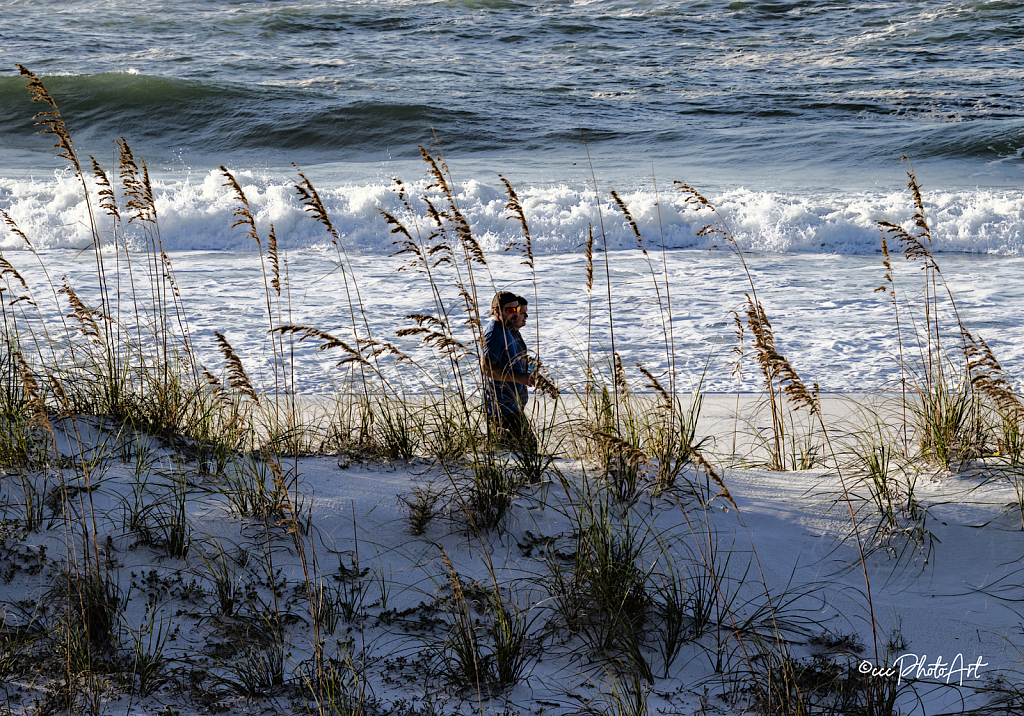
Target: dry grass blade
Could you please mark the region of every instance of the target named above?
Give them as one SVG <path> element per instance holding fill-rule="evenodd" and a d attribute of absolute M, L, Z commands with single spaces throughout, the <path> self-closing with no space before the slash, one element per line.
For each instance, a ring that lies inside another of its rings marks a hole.
<path fill-rule="evenodd" d="M 738 311 L 734 310 L 729 312 L 732 314 L 734 323 L 734 334 L 737 339 L 737 345 L 732 348 L 731 352 L 735 354 L 736 358 L 728 363 L 733 366 L 731 375 L 742 379 L 743 374 L 742 363 L 744 355 L 745 337 L 745 328 Z"/>
<path fill-rule="evenodd" d="M 548 376 L 542 373 L 534 373 L 534 387 L 536 391 L 539 391 L 551 398 L 557 398 L 560 396 L 560 392 L 556 385 L 551 380 Z"/>
<path fill-rule="evenodd" d="M 103 317 L 100 312 L 87 308 L 65 278 L 62 288 L 58 292 L 67 296 L 72 312 L 66 316 L 75 318 L 81 332 L 95 344 L 102 344 L 99 328 L 93 316 Z"/>
<path fill-rule="evenodd" d="M 391 177 L 395 185 L 394 191 L 396 191 L 399 200 L 411 214 L 413 212 L 412 207 L 408 200 L 404 182 L 400 179 L 396 177 Z"/>
<path fill-rule="evenodd" d="M 732 505 L 734 509 L 738 510 L 738 506 L 724 482 L 701 452 L 695 448 L 691 448 L 691 456 L 698 469 L 703 470 L 709 478 L 713 481 L 720 491 L 710 499 L 713 500 L 722 497 Z"/>
<path fill-rule="evenodd" d="M 29 411 L 29 427 L 34 428 L 42 428 L 52 433 L 52 428 L 49 421 L 46 408 L 39 385 L 32 371 L 19 350 L 13 350 L 13 354 Z"/>
<path fill-rule="evenodd" d="M 887 221 L 876 222 L 882 231 L 898 241 L 907 260 L 923 260 L 922 269 L 934 269 L 938 274 L 940 271 L 931 253 L 931 232 L 927 222 L 919 183 L 918 183 L 912 167 L 908 174 L 908 187 L 913 195 L 915 210 L 913 217 L 913 222 L 918 234 L 912 234 L 901 226 Z M 903 160 L 908 161 L 904 155 Z M 892 267 L 886 266 L 891 271 Z"/>
<path fill-rule="evenodd" d="M 881 230 L 899 243 L 906 258 L 912 261 L 920 259 L 925 260 L 922 269 L 931 268 L 938 270 L 928 249 L 920 238 L 911 234 L 901 226 L 885 221 L 879 221 L 878 225 Z"/>
<path fill-rule="evenodd" d="M 26 292 L 28 292 L 29 288 L 25 280 L 17 270 L 0 254 L 0 277 L 12 276 L 19 282 Z M 9 218 L 4 214 L 5 219 Z"/>
<path fill-rule="evenodd" d="M 777 352 L 771 357 L 777 364 L 778 379 L 791 406 L 797 409 L 807 408 L 812 415 L 819 413 L 820 405 L 818 397 L 819 389 L 816 383 L 809 391 L 786 358 Z"/>
<path fill-rule="evenodd" d="M 220 170 L 227 181 L 222 186 L 230 186 L 234 191 L 237 199 L 241 205 L 233 214 L 235 221 L 232 225 L 232 228 L 242 225 L 248 227 L 247 238 L 251 238 L 256 241 L 257 245 L 261 245 L 251 207 L 244 192 L 235 178 L 225 166 L 221 165 Z"/>
<path fill-rule="evenodd" d="M 268 255 L 271 266 L 271 286 L 279 297 L 281 295 L 280 274 L 278 247 L 275 230 L 271 223 L 268 234 Z"/>
<path fill-rule="evenodd" d="M 51 110 L 37 113 L 32 119 L 37 126 L 47 126 L 40 133 L 54 135 L 57 139 L 57 143 L 53 145 L 53 149 L 61 149 L 59 156 L 71 162 L 76 171 L 76 175 L 81 176 L 82 172 L 71 138 L 64 121 L 55 101 L 35 74 L 22 65 L 17 64 L 20 74 L 28 78 L 27 88 L 31 95 L 31 101 L 44 103 L 50 106 Z"/>
<path fill-rule="evenodd" d="M 447 218 L 435 205 L 428 197 L 421 198 L 427 207 L 427 213 L 438 228 L 443 228 Z"/>
<path fill-rule="evenodd" d="M 526 259 L 521 263 L 532 269 L 534 268 L 531 237 L 523 208 L 513 187 L 503 176 L 498 175 L 505 186 L 510 199 L 505 208 L 513 213 L 507 218 L 518 220 L 524 233 L 524 242 L 512 242 L 506 249 L 518 248 Z"/>
<path fill-rule="evenodd" d="M 223 406 L 230 406 L 231 402 L 230 397 L 224 389 L 219 379 L 214 375 L 203 365 L 201 371 L 206 383 L 210 388 L 215 400 Z"/>
<path fill-rule="evenodd" d="M 586 285 L 588 293 L 592 291 L 594 279 L 593 254 L 594 238 L 592 225 L 588 225 L 588 237 L 585 248 L 586 264 L 586 274 L 587 278 Z"/>
<path fill-rule="evenodd" d="M 457 219 L 456 224 L 457 233 L 466 253 L 466 263 L 474 262 L 482 266 L 487 266 L 485 255 L 481 247 L 473 235 L 468 223 L 460 211 L 456 211 L 456 216 Z"/>
<path fill-rule="evenodd" d="M 672 410 L 672 401 L 668 393 L 656 378 L 640 363 L 636 362 L 636 366 L 647 379 L 652 388 L 659 394 L 661 401 L 658 406 L 659 409 Z"/>
<path fill-rule="evenodd" d="M 400 247 L 390 256 L 397 256 L 409 253 L 414 255 L 415 260 L 409 264 L 402 266 L 397 270 L 401 271 L 411 268 L 422 271 L 428 267 L 427 256 L 419 244 L 413 238 L 408 230 L 402 222 L 394 216 L 381 208 L 380 212 L 388 225 L 392 227 L 390 233 L 402 236 L 391 244 Z"/>
<path fill-rule="evenodd" d="M 290 499 L 290 495 L 286 479 L 280 465 L 278 457 L 269 446 L 265 446 L 261 451 L 265 462 L 271 470 L 273 484 L 279 497 L 276 508 L 283 516 L 276 521 L 276 525 L 283 527 L 287 533 L 294 535 L 300 554 L 304 561 L 304 555 L 301 543 L 298 538 L 302 531 L 302 527 L 297 518 L 294 508 Z"/>
<path fill-rule="evenodd" d="M 433 204 L 427 201 L 429 213 L 440 228 L 444 226 L 444 218 L 455 224 L 455 232 L 464 250 L 466 263 L 476 263 L 482 266 L 487 266 L 485 254 L 474 236 L 467 220 L 459 208 L 455 194 L 434 157 L 421 145 L 420 149 L 422 158 L 426 161 L 429 167 L 428 174 L 434 181 L 425 188 L 429 189 L 435 188 L 440 189 L 445 197 L 449 207 L 448 212 L 439 212 Z"/>
<path fill-rule="evenodd" d="M 317 347 L 317 351 L 322 351 L 336 348 L 340 348 L 349 353 L 356 353 L 356 351 L 343 341 L 324 331 L 313 327 L 290 324 L 276 327 L 271 332 L 278 332 L 282 334 L 299 334 L 299 342 L 303 341 L 307 339 L 313 339 L 320 340 L 322 344 Z"/>
<path fill-rule="evenodd" d="M 298 167 L 297 165 L 293 164 L 301 180 L 295 183 L 295 187 L 305 211 L 311 214 L 314 219 L 326 227 L 332 238 L 332 242 L 338 247 L 340 240 L 340 236 L 331 221 L 324 204 L 317 191 L 310 181 Z"/>
<path fill-rule="evenodd" d="M 396 333 L 399 337 L 403 337 L 420 335 L 424 344 L 431 345 L 445 352 L 456 353 L 462 355 L 470 353 L 465 345 L 456 339 L 445 333 L 435 331 L 422 327 L 400 329 Z"/>
<path fill-rule="evenodd" d="M 378 211 L 384 217 L 387 224 L 393 227 L 389 232 L 401 234 L 406 238 L 404 239 L 412 244 L 408 247 L 417 252 L 419 251 L 419 247 L 412 238 L 411 234 L 401 221 L 385 210 L 382 209 Z M 398 240 L 391 243 L 406 246 L 405 241 Z M 403 252 L 397 252 L 391 255 L 396 255 Z"/>
<path fill-rule="evenodd" d="M 169 256 L 165 251 L 161 251 L 160 254 L 161 260 L 163 267 L 163 277 L 168 283 L 172 290 L 173 295 L 180 300 L 181 299 L 181 295 L 174 277 L 173 268 Z"/>
<path fill-rule="evenodd" d="M 412 336 L 421 336 L 424 344 L 435 346 L 443 351 L 453 355 L 468 355 L 470 352 L 466 345 L 453 336 L 447 324 L 433 316 L 425 314 L 411 314 L 404 317 L 408 320 L 413 320 L 418 326 L 414 328 L 405 328 L 397 331 L 397 335 L 401 337 Z M 433 326 L 437 330 L 426 327 Z"/>
<path fill-rule="evenodd" d="M 444 242 L 442 242 L 432 246 L 427 250 L 427 254 L 431 257 L 438 253 L 442 253 L 442 256 L 436 260 L 432 267 L 436 267 L 445 263 L 451 264 L 453 261 L 451 254 L 451 246 Z"/>
<path fill-rule="evenodd" d="M 1024 405 L 1013 389 L 1011 381 L 987 344 L 980 336 L 976 340 L 966 328 L 962 328 L 963 349 L 968 361 L 967 371 L 971 376 L 971 384 L 974 390 L 991 400 L 1002 414 L 1019 423 L 1024 418 Z"/>
<path fill-rule="evenodd" d="M 421 158 L 428 164 L 428 169 L 427 174 L 433 179 L 432 183 L 427 185 L 426 190 L 437 188 L 450 200 L 452 199 L 452 193 L 444 174 L 436 159 L 421 145 L 419 148 L 421 154 Z"/>
<path fill-rule="evenodd" d="M 465 594 L 458 574 L 449 556 L 444 547 L 440 547 L 443 563 L 448 571 L 450 586 L 452 587 L 453 597 L 455 600 L 460 602 L 465 599 Z"/>
<path fill-rule="evenodd" d="M 543 393 L 549 397 L 558 399 L 560 392 L 550 377 L 543 363 L 537 358 L 530 357 L 529 361 L 531 368 L 530 372 L 534 380 L 534 389 Z"/>
<path fill-rule="evenodd" d="M 10 231 L 24 241 L 27 246 L 31 249 L 33 248 L 31 243 L 28 238 L 20 229 L 13 218 L 4 210 L 0 210 L 0 214 L 3 218 Z"/>
<path fill-rule="evenodd" d="M 786 395 L 789 402 L 796 408 L 807 407 L 812 414 L 817 414 L 820 408 L 817 385 L 813 390 L 808 390 L 787 359 L 776 350 L 773 331 L 760 302 L 755 302 L 748 293 L 746 310 L 748 317 L 748 324 L 754 337 L 758 363 L 768 383 L 777 380 Z"/>
<path fill-rule="evenodd" d="M 915 209 L 915 213 L 913 217 L 915 226 L 919 229 L 922 238 L 929 247 L 931 246 L 931 232 L 926 220 L 925 211 L 919 184 L 914 173 L 912 163 L 907 174 L 908 178 L 908 188 L 912 193 L 914 199 Z M 900 160 L 909 162 L 908 157 L 904 155 Z"/>
<path fill-rule="evenodd" d="M 713 205 L 695 188 L 683 182 L 677 180 L 674 183 L 678 188 L 686 197 L 686 203 L 691 204 L 697 208 L 707 208 L 714 209 Z"/>
<path fill-rule="evenodd" d="M 614 361 L 615 383 L 621 397 L 626 398 L 629 393 L 628 385 L 623 365 L 620 357 L 618 353 L 614 353 L 613 356 Z"/>
<path fill-rule="evenodd" d="M 707 209 L 718 215 L 718 212 L 714 205 L 695 188 L 681 181 L 673 182 L 685 197 L 685 204 L 697 211 Z M 695 233 L 698 237 L 711 236 L 720 236 L 731 244 L 733 249 L 738 252 L 742 260 L 742 253 L 740 253 L 736 239 L 728 229 L 719 215 L 719 220 L 710 224 L 705 225 Z"/>
<path fill-rule="evenodd" d="M 888 287 L 884 285 L 874 289 L 874 293 L 882 291 L 888 291 L 895 306 L 896 302 L 896 298 L 892 267 L 886 239 L 883 235 L 881 243 L 883 258 L 883 265 L 885 269 L 884 280 L 888 283 Z"/>
<path fill-rule="evenodd" d="M 140 159 L 137 163 L 131 148 L 123 137 L 117 141 L 119 153 L 120 177 L 125 190 L 125 194 L 128 198 L 124 207 L 132 212 L 129 223 L 137 220 L 143 223 L 156 224 L 157 218 L 154 197 L 145 161 Z M 221 166 L 222 171 L 227 171 Z"/>
<path fill-rule="evenodd" d="M 391 343 L 384 341 L 378 341 L 373 339 L 363 342 L 370 348 L 369 355 L 370 358 L 376 358 L 382 355 L 392 355 L 397 356 L 396 360 L 413 364 L 415 363 L 412 358 Z"/>
<path fill-rule="evenodd" d="M 64 388 L 63 384 L 55 375 L 47 374 L 47 378 L 50 384 L 51 392 L 56 399 L 58 407 L 57 415 L 61 419 L 70 419 L 74 414 L 74 407 Z"/>
<path fill-rule="evenodd" d="M 354 363 L 368 367 L 383 378 L 378 367 L 370 361 L 384 354 L 397 356 L 397 360 L 418 366 L 413 359 L 392 344 L 374 339 L 360 339 L 361 346 L 360 350 L 356 350 L 345 342 L 326 332 L 313 327 L 290 324 L 273 328 L 268 332 L 273 333 L 299 335 L 299 342 L 309 339 L 322 341 L 316 350 L 321 351 L 339 348 L 349 355 L 337 362 L 336 366 Z M 362 355 L 363 350 L 367 350 L 367 356 Z"/>
<path fill-rule="evenodd" d="M 652 460 L 639 448 L 628 441 L 612 433 L 606 432 L 597 432 L 595 436 L 609 452 L 619 456 L 631 465 L 638 467 L 652 467 Z"/>
<path fill-rule="evenodd" d="M 98 188 L 99 204 L 100 208 L 104 210 L 112 217 L 119 222 L 120 220 L 120 211 L 112 185 L 106 173 L 99 164 L 95 158 L 90 155 L 90 159 L 92 164 L 94 177 Z"/>
<path fill-rule="evenodd" d="M 259 398 L 246 373 L 239 357 L 234 351 L 224 335 L 219 332 L 215 332 L 215 338 L 228 366 L 228 381 L 232 388 L 242 395 L 251 398 L 254 402 L 259 403 Z"/>
<path fill-rule="evenodd" d="M 446 324 L 441 320 L 434 316 L 427 314 L 410 314 L 405 316 L 405 319 L 414 321 L 418 326 L 422 326 L 425 324 L 433 325 L 441 329 L 446 328 Z"/>
<path fill-rule="evenodd" d="M 647 253 L 640 231 L 626 204 L 619 196 L 615 190 L 611 190 L 611 195 L 616 205 L 624 215 L 637 241 L 638 248 L 646 255 Z"/>

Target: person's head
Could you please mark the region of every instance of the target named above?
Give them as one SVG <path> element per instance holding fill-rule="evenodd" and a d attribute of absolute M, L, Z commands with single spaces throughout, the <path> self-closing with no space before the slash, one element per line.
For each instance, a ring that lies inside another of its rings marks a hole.
<path fill-rule="evenodd" d="M 520 329 L 524 327 L 527 321 L 528 315 L 528 300 L 522 296 L 517 296 L 520 308 L 518 312 L 514 314 L 517 319 L 516 328 Z"/>
<path fill-rule="evenodd" d="M 503 325 L 508 328 L 517 328 L 519 324 L 520 298 L 512 292 L 503 291 L 497 293 L 492 300 L 492 316 Z"/>

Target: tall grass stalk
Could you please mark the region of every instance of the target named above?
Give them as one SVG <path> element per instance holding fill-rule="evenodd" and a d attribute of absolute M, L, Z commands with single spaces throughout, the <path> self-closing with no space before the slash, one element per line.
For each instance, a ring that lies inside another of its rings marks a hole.
<path fill-rule="evenodd" d="M 614 322 L 612 306 L 609 258 L 609 249 L 603 219 L 600 195 L 590 153 L 581 128 L 581 135 L 586 151 L 591 174 L 603 245 L 606 286 L 606 300 L 608 313 L 611 356 L 616 356 Z M 613 423 L 613 429 L 617 434 L 619 429 L 619 399 L 617 383 L 613 382 L 613 389 L 614 399 L 612 403 Z M 589 355 L 589 341 L 588 343 L 588 357 Z"/>

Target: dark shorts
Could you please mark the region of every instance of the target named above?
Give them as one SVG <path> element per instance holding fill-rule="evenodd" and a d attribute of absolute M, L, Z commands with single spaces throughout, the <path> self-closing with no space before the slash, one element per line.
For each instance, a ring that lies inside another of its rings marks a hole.
<path fill-rule="evenodd" d="M 513 450 L 536 452 L 537 448 L 537 440 L 527 417 L 523 412 L 513 412 L 500 416 L 488 416 L 487 420 L 493 434 L 500 443 Z"/>

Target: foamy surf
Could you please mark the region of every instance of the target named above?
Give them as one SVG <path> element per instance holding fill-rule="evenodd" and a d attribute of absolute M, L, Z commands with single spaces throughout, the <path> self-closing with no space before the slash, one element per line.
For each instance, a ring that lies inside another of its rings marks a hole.
<path fill-rule="evenodd" d="M 745 250 L 772 253 L 870 254 L 880 251 L 879 220 L 910 226 L 914 208 L 906 191 L 816 192 L 763 191 L 739 187 L 707 195 Z M 515 187 L 526 213 L 537 254 L 580 252 L 592 227 L 598 250 L 637 248 L 637 241 L 621 212 L 613 206 L 606 185 L 596 197 L 593 187 L 579 182 L 554 182 Z M 932 230 L 933 251 L 981 254 L 1020 255 L 1024 250 L 1024 197 L 1018 192 L 989 189 L 926 190 L 925 207 Z M 233 226 L 234 199 L 218 170 L 187 176 L 153 180 L 163 249 L 253 251 L 259 247 Z M 0 206 L 39 249 L 80 248 L 91 245 L 88 212 L 78 181 L 67 172 L 44 178 L 0 179 Z M 350 184 L 339 178 L 317 188 L 347 249 L 381 255 L 392 252 L 392 237 L 380 211 L 392 213 L 413 229 L 418 224 L 424 237 L 430 231 L 421 213 L 415 220 L 399 200 L 393 183 L 385 179 Z M 647 247 L 709 249 L 717 243 L 716 237 L 697 235 L 715 217 L 687 206 L 684 195 L 671 186 L 615 186 L 636 220 Z M 241 170 L 233 173 L 243 188 L 264 236 L 273 223 L 279 242 L 291 249 L 319 247 L 330 241 L 322 226 L 308 219 L 294 190 L 294 175 Z M 488 251 L 501 251 L 520 235 L 518 223 L 509 221 L 504 188 L 496 174 L 456 183 L 459 203 L 477 238 Z M 404 178 L 414 209 L 426 210 L 416 197 L 429 194 L 426 179 Z M 3 251 L 24 248 L 23 240 L 7 231 L 0 239 Z M 114 240 L 110 218 L 100 216 L 100 233 L 108 243 Z"/>

